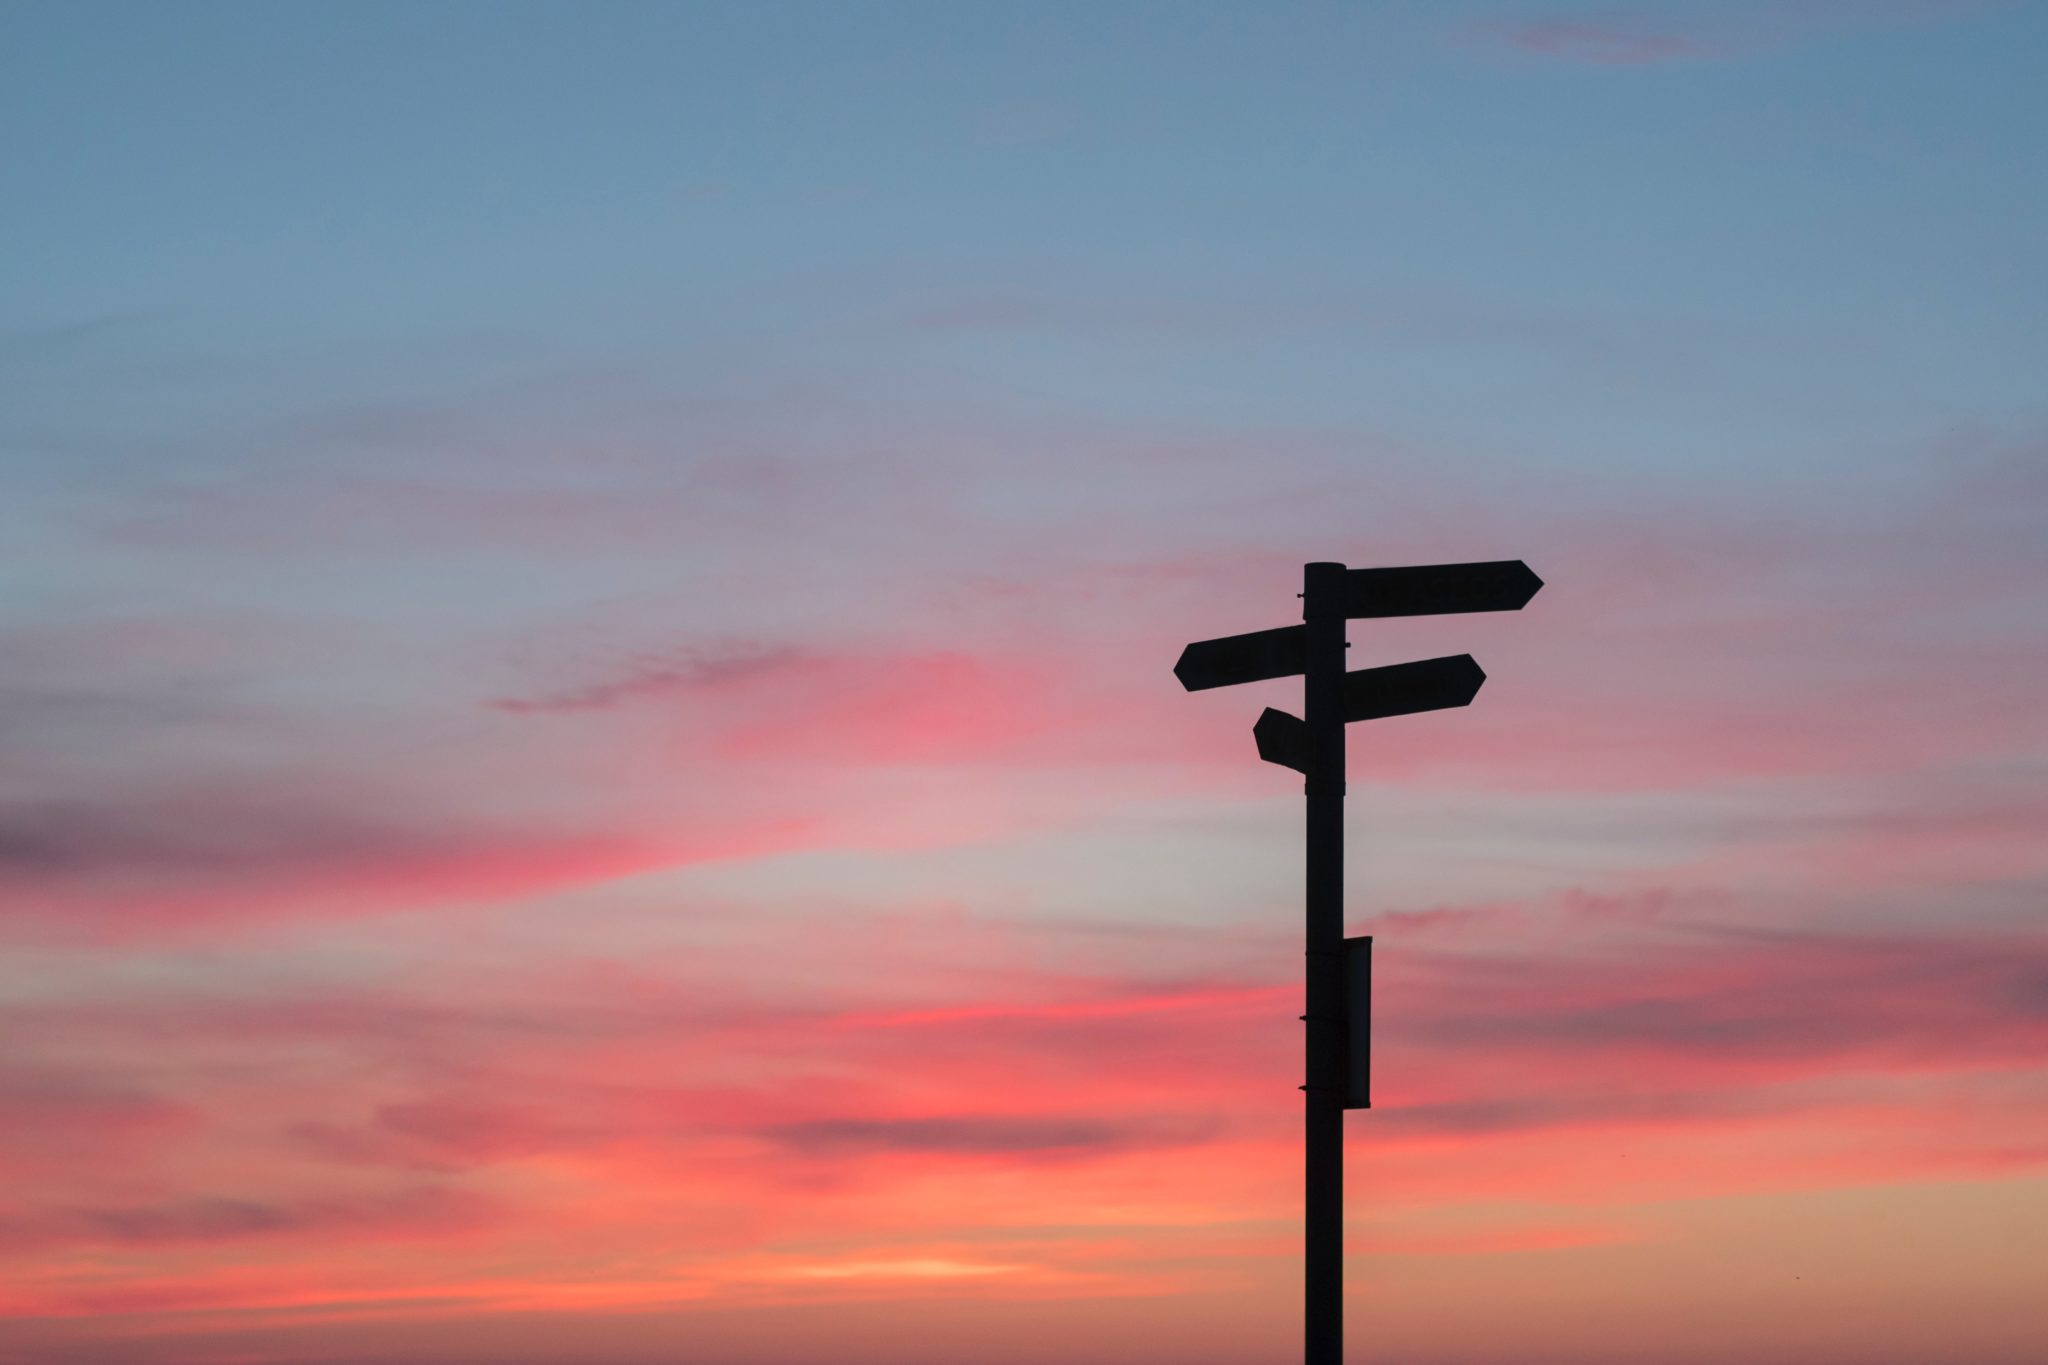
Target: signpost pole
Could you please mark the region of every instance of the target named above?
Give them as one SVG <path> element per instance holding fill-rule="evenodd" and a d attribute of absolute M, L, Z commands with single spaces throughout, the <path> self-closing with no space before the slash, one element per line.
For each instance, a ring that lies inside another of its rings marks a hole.
<path fill-rule="evenodd" d="M 1346 614 L 1345 603 L 1346 566 L 1321 561 L 1304 565 L 1303 607 L 1306 637 L 1304 716 L 1309 741 L 1306 780 L 1305 900 L 1306 918 L 1305 1241 L 1305 1365 L 1341 1365 L 1343 1353 L 1343 1149 L 1347 1032 L 1344 992 L 1343 821 L 1346 763 L 1344 699 Z"/>
<path fill-rule="evenodd" d="M 1344 1111 L 1369 1107 L 1370 935 L 1345 942 L 1343 870 L 1347 723 L 1464 706 L 1472 701 L 1486 676 L 1469 654 L 1346 671 L 1346 622 L 1352 619 L 1520 610 L 1543 585 L 1522 561 L 1350 569 L 1341 563 L 1319 562 L 1304 565 L 1303 624 L 1192 642 L 1184 648 L 1173 672 L 1189 692 L 1298 675 L 1304 676 L 1303 718 L 1268 707 L 1252 727 L 1259 757 L 1305 774 L 1305 1070 L 1304 1365 L 1343 1365 Z"/>

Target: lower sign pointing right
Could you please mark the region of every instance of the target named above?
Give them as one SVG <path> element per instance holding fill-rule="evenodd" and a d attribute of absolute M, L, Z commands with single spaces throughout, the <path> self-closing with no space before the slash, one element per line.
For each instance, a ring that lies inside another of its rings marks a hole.
<path fill-rule="evenodd" d="M 1362 721 L 1469 705 L 1486 677 L 1471 655 L 1465 654 L 1348 672 L 1343 681 L 1344 722 Z M 1308 723 L 1286 712 L 1267 707 L 1252 728 L 1260 758 L 1308 774 L 1312 749 Z"/>
<path fill-rule="evenodd" d="M 1486 676 L 1469 653 L 1363 670 L 1347 672 L 1343 684 L 1344 720 L 1360 721 L 1469 705 Z"/>

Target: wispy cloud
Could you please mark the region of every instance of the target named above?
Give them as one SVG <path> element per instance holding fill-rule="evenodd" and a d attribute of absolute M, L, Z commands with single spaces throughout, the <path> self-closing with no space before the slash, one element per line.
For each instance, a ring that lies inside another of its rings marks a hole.
<path fill-rule="evenodd" d="M 1496 23 L 1489 32 L 1506 49 L 1535 58 L 1588 66 L 1630 67 L 1737 58 L 1862 31 L 1955 21 L 2003 7 L 2011 0 L 1799 0 L 1795 3 L 1747 3 L 1734 4 L 1625 7 L 1560 12 Z"/>
<path fill-rule="evenodd" d="M 497 709 L 517 714 L 606 710 L 625 703 L 696 690 L 743 684 L 785 669 L 802 668 L 814 657 L 798 647 L 738 644 L 685 650 L 673 655 L 644 657 L 633 661 L 624 674 L 560 692 L 536 696 L 494 699 L 488 704 Z"/>
<path fill-rule="evenodd" d="M 666 1298 L 721 1301 L 752 1284 L 890 1299 L 930 1292 L 920 1263 L 1017 1266 L 1020 1292 L 1110 1292 L 1121 1283 L 1187 1290 L 1194 1269 L 1172 1270 L 1202 1225 L 1281 1223 L 1292 1209 L 1297 1029 L 1285 929 L 1263 926 L 1272 974 L 1160 975 L 1132 943 L 1017 917 L 964 935 L 936 910 L 856 934 L 823 913 L 805 923 L 733 921 L 718 934 L 623 960 L 486 939 L 397 980 L 380 971 L 228 998 L 164 978 L 130 998 L 60 997 L 0 1008 L 12 1049 L 49 1067 L 0 1087 L 0 1100 L 72 1105 L 82 1124 L 126 1104 L 134 1113 L 121 1161 L 140 1186 L 108 1190 L 102 1148 L 38 1154 L 38 1200 L 4 1212 L 8 1255 L 89 1254 L 110 1270 L 94 1283 L 21 1277 L 9 1289 L 15 1312 L 219 1310 L 253 1323 L 294 1268 L 320 1267 L 326 1303 L 477 1305 L 521 1296 L 571 1311 L 588 1256 L 632 1260 L 685 1226 L 691 1251 Z M 1361 1250 L 1444 1255 L 1540 1254 L 1626 1239 L 1627 1228 L 1487 1214 L 1486 1207 L 1623 1200 L 2039 1166 L 2000 1134 L 2040 1122 L 2039 1097 L 2017 1083 L 2048 1040 L 2048 946 L 2026 935 L 1759 932 L 1715 922 L 1725 902 L 1652 890 L 1642 896 L 1569 891 L 1549 906 L 1502 906 L 1483 937 L 1395 915 L 1384 925 L 1379 1104 L 1359 1131 L 1362 1177 L 1404 1191 L 1399 1220 Z M 496 1289 L 447 1271 L 445 1248 L 492 1236 Z M 1291 1250 L 1278 1241 L 1215 1252 L 1228 1282 Z M 169 1281 L 148 1259 L 203 1246 L 212 1268 Z M 950 945 L 907 975 L 889 935 Z M 1967 1135 L 1931 1124 L 1933 1098 L 1986 1118 Z M 1852 1158 L 1835 1152 L 1827 1135 L 1882 1120 Z M 1583 1154 L 1621 1143 L 1633 1156 L 1626 1170 L 1601 1170 Z M 737 969 L 780 944 L 775 980 Z M 145 1097 L 176 1084 L 181 1107 L 159 1113 Z M 617 1281 L 615 1305 L 663 1294 Z M 224 1185 L 210 1163 L 231 1153 L 238 1181 Z M 868 978 L 891 972 L 884 1010 Z M 1098 1224 L 1113 1240 L 1054 1231 Z"/>
<path fill-rule="evenodd" d="M 963 1117 L 887 1118 L 819 1118 L 768 1128 L 763 1134 L 808 1156 L 846 1157 L 877 1153 L 932 1154 L 1017 1158 L 1099 1156 L 1112 1151 L 1139 1148 L 1151 1150 L 1213 1135 L 1219 1125 L 1137 1119 L 1113 1121 L 1092 1120 L 1086 1117 L 1006 1116 L 992 1114 Z"/>
<path fill-rule="evenodd" d="M 1503 40 L 1515 50 L 1530 55 L 1589 65 L 1625 67 L 1703 60 L 1724 54 L 1698 39 L 1680 33 L 1657 30 L 1622 21 L 1557 18 L 1514 25 L 1503 29 Z"/>

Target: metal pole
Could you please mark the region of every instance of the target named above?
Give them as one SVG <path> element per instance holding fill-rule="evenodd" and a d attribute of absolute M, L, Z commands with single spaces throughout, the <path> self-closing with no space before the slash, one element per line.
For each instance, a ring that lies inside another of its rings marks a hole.
<path fill-rule="evenodd" d="M 1304 1365 L 1341 1365 L 1343 1353 L 1343 1127 L 1347 1040 L 1344 1002 L 1343 889 L 1345 742 L 1343 695 L 1346 620 L 1344 594 L 1346 566 L 1335 563 L 1305 564 L 1303 600 L 1306 641 L 1304 708 L 1311 757 L 1306 782 L 1306 994 L 1304 1326 Z"/>

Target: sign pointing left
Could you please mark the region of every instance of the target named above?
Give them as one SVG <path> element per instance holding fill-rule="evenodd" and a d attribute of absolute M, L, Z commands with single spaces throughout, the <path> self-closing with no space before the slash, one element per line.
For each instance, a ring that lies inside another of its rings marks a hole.
<path fill-rule="evenodd" d="M 1308 727 L 1303 721 L 1289 713 L 1266 707 L 1252 729 L 1260 757 L 1265 761 L 1288 767 L 1305 775 L 1310 771 L 1311 745 Z"/>
<path fill-rule="evenodd" d="M 1306 666 L 1306 630 L 1304 625 L 1297 625 L 1190 643 L 1186 646 L 1173 671 L 1186 690 L 1194 691 L 1302 674 Z"/>

